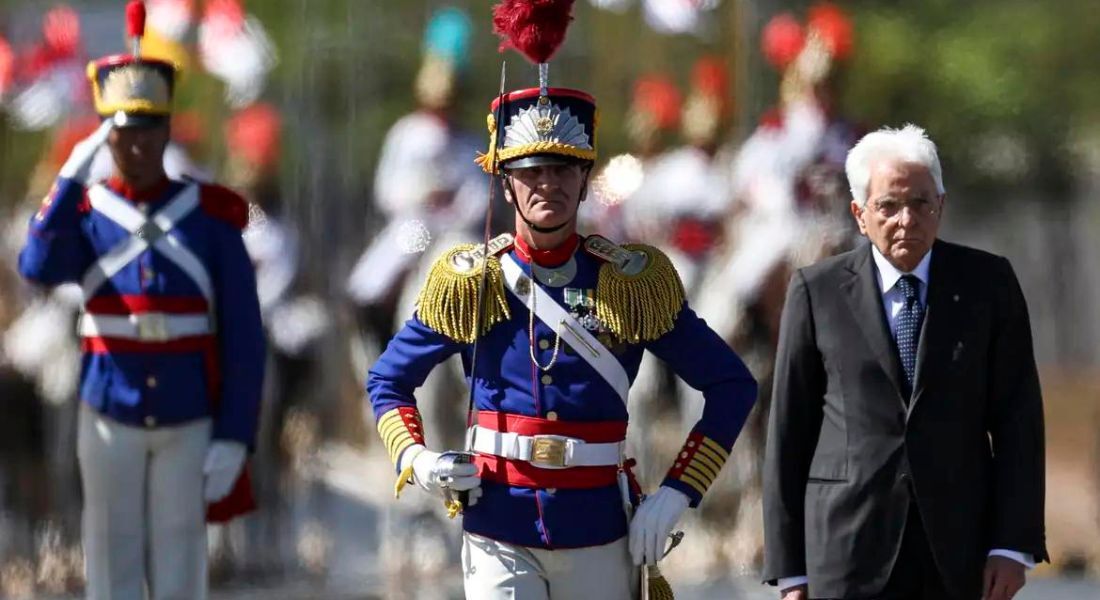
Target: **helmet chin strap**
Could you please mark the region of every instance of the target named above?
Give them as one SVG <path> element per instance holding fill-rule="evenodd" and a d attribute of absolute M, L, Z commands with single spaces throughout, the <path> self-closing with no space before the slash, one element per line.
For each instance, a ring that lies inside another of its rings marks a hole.
<path fill-rule="evenodd" d="M 560 224 L 555 226 L 549 227 L 540 226 L 529 220 L 520 208 L 515 191 L 510 176 L 504 178 L 504 184 L 507 188 L 508 193 L 512 200 L 512 204 L 514 209 L 524 223 L 533 231 L 544 234 L 553 233 L 562 229 L 571 223 L 574 223 L 576 218 L 576 211 L 579 211 L 580 203 L 586 198 L 588 174 L 586 171 L 582 185 L 580 198 L 578 201 L 576 210 L 572 216 Z"/>

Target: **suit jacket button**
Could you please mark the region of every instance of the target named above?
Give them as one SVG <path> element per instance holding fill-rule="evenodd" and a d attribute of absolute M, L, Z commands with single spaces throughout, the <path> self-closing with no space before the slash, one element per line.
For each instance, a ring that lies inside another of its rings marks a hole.
<path fill-rule="evenodd" d="M 549 385 L 553 382 L 553 378 L 550 375 L 546 374 L 541 377 L 541 383 L 544 385 Z"/>
<path fill-rule="evenodd" d="M 908 473 L 901 473 L 898 478 L 899 483 L 906 483 L 909 481 L 910 477 Z"/>
<path fill-rule="evenodd" d="M 547 350 L 550 346 L 550 344 L 549 340 L 545 339 L 541 339 L 538 343 L 539 348 L 543 350 Z"/>
<path fill-rule="evenodd" d="M 156 426 L 156 418 L 150 415 L 145 417 L 144 422 L 145 426 L 150 428 Z"/>
<path fill-rule="evenodd" d="M 158 384 L 158 382 L 155 376 L 151 375 L 147 377 L 146 382 L 147 387 L 151 389 L 156 388 Z"/>
<path fill-rule="evenodd" d="M 546 415 L 546 419 L 549 420 L 554 421 L 558 419 L 558 414 L 554 411 L 549 411 Z"/>

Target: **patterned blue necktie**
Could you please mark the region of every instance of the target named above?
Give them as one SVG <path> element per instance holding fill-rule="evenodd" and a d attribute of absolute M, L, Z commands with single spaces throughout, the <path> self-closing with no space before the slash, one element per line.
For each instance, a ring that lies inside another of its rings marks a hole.
<path fill-rule="evenodd" d="M 896 284 L 897 288 L 904 295 L 904 306 L 897 316 L 896 342 L 908 385 L 907 389 L 911 394 L 913 387 L 919 339 L 924 313 L 919 297 L 919 281 L 914 275 L 903 275 Z"/>

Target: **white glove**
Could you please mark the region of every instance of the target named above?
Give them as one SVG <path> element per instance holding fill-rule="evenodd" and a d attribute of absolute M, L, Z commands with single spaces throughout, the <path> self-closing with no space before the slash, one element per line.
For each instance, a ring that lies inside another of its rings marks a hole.
<path fill-rule="evenodd" d="M 82 184 L 86 183 L 89 176 L 92 164 L 99 149 L 107 140 L 111 130 L 114 126 L 114 119 L 109 118 L 104 120 L 96 131 L 86 138 L 75 145 L 69 157 L 60 169 L 59 176 L 70 179 Z"/>
<path fill-rule="evenodd" d="M 247 452 L 246 446 L 239 442 L 223 440 L 212 441 L 208 450 L 203 470 L 205 476 L 204 497 L 207 502 L 216 502 L 226 497 L 232 489 L 243 467 Z"/>
<path fill-rule="evenodd" d="M 662 485 L 655 493 L 647 497 L 638 508 L 630 524 L 629 539 L 630 552 L 636 565 L 654 564 L 663 558 L 667 541 L 674 527 L 690 504 L 690 498 L 678 490 Z"/>
<path fill-rule="evenodd" d="M 477 465 L 470 463 L 457 463 L 450 460 L 438 460 L 444 454 L 428 450 L 422 446 L 414 446 L 406 450 L 402 460 L 402 467 L 411 461 L 414 482 L 421 488 L 430 493 L 443 495 L 445 489 L 457 492 L 468 492 L 467 506 L 473 506 L 481 495 L 480 479 L 477 475 Z"/>

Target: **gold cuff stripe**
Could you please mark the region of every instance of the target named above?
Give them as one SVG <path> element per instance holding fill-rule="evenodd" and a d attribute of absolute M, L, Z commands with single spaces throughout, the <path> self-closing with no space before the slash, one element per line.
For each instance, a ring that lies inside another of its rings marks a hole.
<path fill-rule="evenodd" d="M 384 439 L 384 443 L 387 449 L 392 449 L 403 440 L 413 440 L 412 436 L 408 432 L 399 430 Z"/>
<path fill-rule="evenodd" d="M 692 477 L 704 484 L 704 487 L 708 487 L 714 482 L 713 478 L 691 466 L 689 466 L 684 469 L 684 475 Z"/>
<path fill-rule="evenodd" d="M 402 451 L 411 446 L 415 445 L 415 441 L 410 437 L 409 437 L 402 440 L 394 447 L 389 452 L 391 460 L 395 465 L 400 457 Z"/>
<path fill-rule="evenodd" d="M 729 452 L 711 439 L 707 437 L 702 437 L 702 445 L 718 454 L 721 458 L 721 463 L 724 463 L 729 457 Z"/>
<path fill-rule="evenodd" d="M 397 428 L 387 433 L 382 439 L 387 449 L 391 449 L 397 442 L 399 440 L 404 438 L 413 439 L 411 435 L 407 431 L 402 428 Z"/>
<path fill-rule="evenodd" d="M 712 481 L 717 478 L 720 469 L 713 468 L 707 461 L 699 460 L 699 455 L 696 455 L 695 459 L 690 462 L 688 466 L 697 470 L 707 476 Z"/>
<path fill-rule="evenodd" d="M 404 422 L 399 419 L 397 420 L 390 420 L 379 425 L 379 432 L 382 437 L 385 438 L 392 434 L 395 430 L 408 430 L 404 423 Z"/>
<path fill-rule="evenodd" d="M 698 451 L 694 455 L 693 460 L 697 460 L 704 461 L 716 472 L 720 471 L 725 462 L 722 461 L 707 449 L 700 447 Z"/>
<path fill-rule="evenodd" d="M 399 412 L 399 408 L 394 408 L 382 415 L 378 422 L 378 428 L 380 432 L 384 427 L 393 423 L 399 423 L 403 424 L 404 422 Z"/>
<path fill-rule="evenodd" d="M 384 445 L 391 460 L 395 463 L 403 450 L 416 442 L 398 408 L 387 411 L 378 421 L 377 428 Z M 417 418 L 417 422 L 421 421 Z"/>
<path fill-rule="evenodd" d="M 689 475 L 686 472 L 679 478 L 682 482 L 686 483 L 698 491 L 701 495 L 705 495 L 708 486 L 703 484 L 694 478 Z"/>

